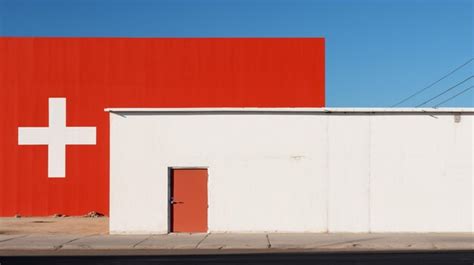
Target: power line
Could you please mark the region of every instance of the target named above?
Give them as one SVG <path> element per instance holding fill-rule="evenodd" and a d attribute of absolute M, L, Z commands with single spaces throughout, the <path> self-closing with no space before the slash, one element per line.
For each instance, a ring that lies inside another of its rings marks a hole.
<path fill-rule="evenodd" d="M 472 78 L 474 77 L 474 75 L 471 75 L 471 76 L 467 78 L 453 86 L 449 88 L 437 95 L 431 98 L 416 106 L 417 107 L 419 107 L 426 104 L 439 97 L 445 94 L 453 89 L 466 82 Z"/>
<path fill-rule="evenodd" d="M 474 88 L 474 86 L 471 86 L 467 88 L 456 94 L 445 100 L 441 102 L 440 102 L 434 106 L 435 108 L 455 98 L 458 96 L 459 96 L 473 88 Z"/>
<path fill-rule="evenodd" d="M 395 104 L 390 107 L 395 107 L 401 104 L 418 95 L 446 78 L 474 60 L 474 58 L 469 59 L 469 60 L 457 67 L 453 70 L 439 79 L 435 81 L 429 85 L 416 92 L 402 100 Z"/>

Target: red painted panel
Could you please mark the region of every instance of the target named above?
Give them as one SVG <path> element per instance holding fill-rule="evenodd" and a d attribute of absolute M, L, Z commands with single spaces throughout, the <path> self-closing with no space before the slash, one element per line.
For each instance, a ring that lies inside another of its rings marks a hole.
<path fill-rule="evenodd" d="M 79 215 L 93 210 L 108 214 L 109 133 L 108 114 L 102 110 L 107 107 L 324 107 L 324 38 L 220 38 L 214 39 L 156 38 L 0 38 L 0 216 L 25 215 L 48 215 L 56 213 Z M 97 126 L 97 145 L 66 146 L 66 179 L 53 179 L 47 177 L 47 146 L 18 146 L 18 127 L 43 127 L 48 125 L 48 101 L 49 97 L 65 97 L 67 101 L 67 126 Z"/>
<path fill-rule="evenodd" d="M 172 172 L 172 221 L 171 232 L 207 232 L 208 228 L 207 222 L 208 206 L 207 188 L 208 182 L 208 176 L 207 169 L 174 169 Z"/>

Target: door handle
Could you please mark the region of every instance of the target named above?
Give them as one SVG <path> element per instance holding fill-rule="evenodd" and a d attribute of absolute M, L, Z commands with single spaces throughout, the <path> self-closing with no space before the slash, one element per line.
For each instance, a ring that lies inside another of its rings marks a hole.
<path fill-rule="evenodd" d="M 169 202 L 172 204 L 182 204 L 185 202 L 178 201 L 174 201 L 173 199 Z"/>

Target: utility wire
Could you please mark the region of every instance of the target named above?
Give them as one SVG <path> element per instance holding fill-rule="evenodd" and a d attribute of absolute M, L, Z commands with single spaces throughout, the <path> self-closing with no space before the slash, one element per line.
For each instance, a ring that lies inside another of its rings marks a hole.
<path fill-rule="evenodd" d="M 431 98 L 416 106 L 417 107 L 418 107 L 422 106 L 443 95 L 455 88 L 471 79 L 474 77 L 474 75 L 471 75 L 471 76 L 467 78 L 453 86 L 447 89 L 435 96 Z"/>
<path fill-rule="evenodd" d="M 390 107 L 395 107 L 407 101 L 425 91 L 446 78 L 465 66 L 474 60 L 474 58 L 469 59 L 469 60 L 457 67 L 453 70 L 439 79 L 435 81 L 429 85 L 416 92 L 402 100 L 395 104 Z"/>
<path fill-rule="evenodd" d="M 474 88 L 474 86 L 471 86 L 454 95 L 445 100 L 440 102 L 434 106 L 436 108 L 441 105 L 457 97 L 458 96 L 459 96 L 473 88 Z"/>

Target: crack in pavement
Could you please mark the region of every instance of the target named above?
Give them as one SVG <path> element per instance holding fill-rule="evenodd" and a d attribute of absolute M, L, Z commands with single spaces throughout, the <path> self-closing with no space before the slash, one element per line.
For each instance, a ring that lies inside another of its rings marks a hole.
<path fill-rule="evenodd" d="M 58 246 L 54 247 L 54 249 L 55 251 L 61 249 L 66 245 L 77 240 L 90 237 L 95 236 L 100 236 L 100 234 L 91 234 L 89 235 L 81 236 L 68 241 L 63 243 Z"/>
<path fill-rule="evenodd" d="M 63 243 L 58 246 L 53 247 L 54 249 L 52 250 L 56 251 L 62 248 L 63 248 L 64 245 L 68 244 L 84 237 L 78 237 L 76 238 L 75 238 L 66 242 Z"/>
<path fill-rule="evenodd" d="M 270 241 L 269 236 L 270 235 L 266 234 L 267 244 L 268 242 L 267 247 L 267 248 L 271 248 L 271 246 L 272 246 Z"/>
<path fill-rule="evenodd" d="M 335 246 L 337 245 L 350 243 L 363 242 L 377 239 L 381 239 L 385 237 L 376 237 L 374 238 L 361 239 L 345 241 L 337 242 L 329 244 L 317 246 L 318 248 L 322 247 Z"/>
<path fill-rule="evenodd" d="M 135 244 L 134 243 L 133 248 L 137 248 L 135 247 L 142 243 L 146 241 L 152 237 L 152 235 L 149 235 L 149 236 L 142 240 L 141 240 Z"/>
<path fill-rule="evenodd" d="M 211 234 L 209 233 L 207 234 L 206 235 L 203 239 L 199 241 L 195 247 L 196 250 L 202 242 Z"/>
<path fill-rule="evenodd" d="M 26 237 L 29 235 L 22 235 L 20 236 L 15 237 L 2 240 L 0 240 L 0 243 L 6 242 L 12 240 Z"/>

